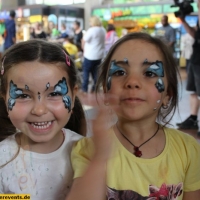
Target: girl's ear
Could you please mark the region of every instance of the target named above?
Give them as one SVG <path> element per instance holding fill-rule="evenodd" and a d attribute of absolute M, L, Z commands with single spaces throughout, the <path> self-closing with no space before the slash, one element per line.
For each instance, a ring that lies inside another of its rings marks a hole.
<path fill-rule="evenodd" d="M 78 85 L 75 85 L 72 92 L 72 109 L 74 106 L 75 98 L 77 94 L 78 90 Z"/>
<path fill-rule="evenodd" d="M 163 107 L 164 106 L 167 106 L 169 104 L 171 97 L 172 96 L 167 94 L 169 93 L 167 93 L 164 98 L 162 102 Z"/>
<path fill-rule="evenodd" d="M 77 95 L 78 89 L 78 85 L 75 85 L 72 91 L 72 100 L 71 104 L 72 102 L 71 106 L 71 110 L 73 110 L 75 103 L 75 99 Z"/>

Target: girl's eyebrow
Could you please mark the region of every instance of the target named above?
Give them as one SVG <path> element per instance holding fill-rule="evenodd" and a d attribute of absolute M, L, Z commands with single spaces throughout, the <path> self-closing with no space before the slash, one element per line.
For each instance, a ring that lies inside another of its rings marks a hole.
<path fill-rule="evenodd" d="M 17 89 L 22 91 L 24 93 L 33 93 L 28 87 L 28 89 L 24 87 L 25 88 L 17 87 Z"/>
<path fill-rule="evenodd" d="M 35 93 L 28 87 L 28 89 L 24 87 L 17 87 L 17 89 L 22 90 L 24 92 L 29 93 L 27 92 L 31 93 Z M 49 86 L 51 87 L 47 87 L 49 88 L 47 89 L 44 88 L 43 90 L 44 92 L 49 91 L 54 91 L 54 86 Z"/>
<path fill-rule="evenodd" d="M 145 59 L 142 64 L 145 65 L 149 65 L 156 64 L 160 62 L 162 61 L 155 60 L 157 61 L 151 62 L 146 59 Z"/>
<path fill-rule="evenodd" d="M 117 60 L 119 61 L 113 60 L 114 64 L 127 64 L 129 67 L 128 63 L 128 59 L 126 58 L 122 59 L 124 60 Z"/>

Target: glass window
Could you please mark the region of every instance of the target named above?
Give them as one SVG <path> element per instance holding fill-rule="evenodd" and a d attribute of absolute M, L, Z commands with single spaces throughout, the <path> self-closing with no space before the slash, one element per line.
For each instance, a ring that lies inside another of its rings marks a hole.
<path fill-rule="evenodd" d="M 85 3 L 85 0 L 74 0 L 74 4 L 79 3 Z"/>
<path fill-rule="evenodd" d="M 64 0 L 66 1 L 62 0 L 26 0 L 26 5 L 39 4 L 54 5 L 67 5 L 81 3 L 85 3 L 85 0 Z"/>

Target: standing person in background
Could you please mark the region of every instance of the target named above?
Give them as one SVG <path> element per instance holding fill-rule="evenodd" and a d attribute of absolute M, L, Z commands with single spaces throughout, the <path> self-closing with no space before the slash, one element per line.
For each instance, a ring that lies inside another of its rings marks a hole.
<path fill-rule="evenodd" d="M 186 72 L 188 72 L 189 64 L 191 56 L 193 51 L 193 47 L 192 47 L 194 42 L 194 38 L 188 33 L 184 34 L 181 38 L 181 55 L 184 59 L 185 57 L 186 63 Z"/>
<path fill-rule="evenodd" d="M 169 25 L 168 21 L 168 17 L 169 16 L 165 15 L 161 18 L 162 27 L 159 28 L 156 32 L 156 36 L 158 37 L 166 43 L 170 48 L 173 53 L 174 51 L 174 46 L 176 39 L 175 30 Z"/>
<path fill-rule="evenodd" d="M 74 34 L 74 44 L 76 45 L 80 52 L 81 51 L 82 51 L 81 43 L 82 41 L 83 35 L 82 31 L 80 27 L 80 22 L 78 21 L 74 21 L 73 28 L 75 33 Z"/>
<path fill-rule="evenodd" d="M 178 125 L 180 129 L 197 129 L 198 131 L 198 122 L 197 117 L 199 109 L 200 103 L 200 58 L 199 54 L 200 50 L 200 0 L 198 0 L 198 17 L 197 26 L 194 28 L 190 27 L 188 23 L 185 21 L 185 17 L 181 18 L 180 18 L 184 27 L 189 34 L 195 39 L 193 46 L 193 52 L 191 57 L 190 62 L 188 73 L 188 77 L 186 89 L 187 91 L 191 92 L 190 97 L 190 115 L 186 120 L 181 123 L 176 124 Z M 200 129 L 197 134 L 200 135 Z"/>
<path fill-rule="evenodd" d="M 5 50 L 9 48 L 11 46 L 16 43 L 16 30 L 15 17 L 16 14 L 14 10 L 11 10 L 10 13 L 10 18 L 5 21 L 5 26 L 6 32 L 4 34 L 4 40 L 5 40 L 4 44 L 4 48 Z"/>
<path fill-rule="evenodd" d="M 116 34 L 115 28 L 113 24 L 108 24 L 107 29 L 107 31 L 105 39 L 105 54 L 107 54 L 109 50 L 112 46 L 118 39 L 117 32 Z"/>
<path fill-rule="evenodd" d="M 102 27 L 100 19 L 96 16 L 92 16 L 90 19 L 90 26 L 91 26 L 86 33 L 83 38 L 83 42 L 82 43 L 84 51 L 83 73 L 83 78 L 82 91 L 86 93 L 88 92 L 88 85 L 90 72 L 92 75 L 92 79 L 93 77 L 94 84 L 92 88 L 92 92 L 94 91 L 96 83 L 98 66 L 101 62 L 101 60 L 104 56 L 105 42 L 105 36 L 106 32 L 104 28 Z"/>
<path fill-rule="evenodd" d="M 47 38 L 46 34 L 43 30 L 42 24 L 39 22 L 38 21 L 35 25 L 35 29 L 34 27 L 33 31 L 31 35 L 32 35 L 32 38 L 45 39 Z"/>

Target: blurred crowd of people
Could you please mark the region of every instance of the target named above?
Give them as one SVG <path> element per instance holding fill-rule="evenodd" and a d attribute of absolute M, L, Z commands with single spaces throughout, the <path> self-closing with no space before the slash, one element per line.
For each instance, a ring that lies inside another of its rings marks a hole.
<path fill-rule="evenodd" d="M 87 31 L 83 31 L 81 27 L 81 23 L 78 21 L 74 21 L 72 26 L 73 32 L 70 31 L 69 27 L 67 27 L 65 23 L 61 24 L 60 30 L 53 24 L 49 25 L 50 29 L 49 33 L 45 32 L 43 27 L 41 23 L 37 22 L 32 26 L 30 28 L 30 39 L 42 39 L 47 40 L 53 42 L 57 42 L 63 45 L 63 46 L 71 56 L 74 59 L 77 69 L 82 72 L 80 80 L 81 80 L 81 88 L 84 94 L 85 93 L 89 92 L 88 86 L 90 81 L 90 77 L 92 77 L 93 84 L 92 88 L 90 92 L 94 92 L 94 90 L 96 83 L 97 73 L 98 67 L 103 59 L 106 55 L 113 44 L 117 41 L 119 37 L 118 37 L 113 24 L 108 24 L 106 28 L 103 27 L 100 19 L 96 16 L 92 16 L 90 19 L 90 26 Z"/>

